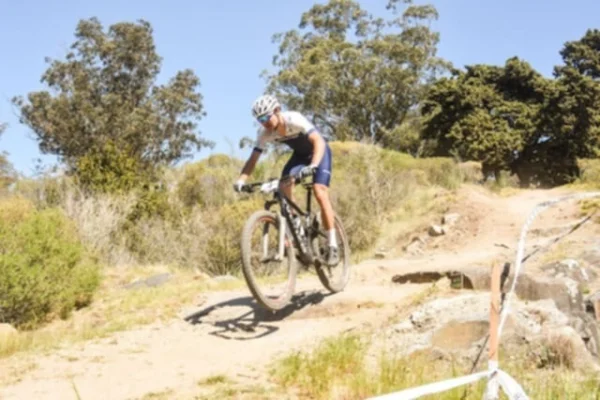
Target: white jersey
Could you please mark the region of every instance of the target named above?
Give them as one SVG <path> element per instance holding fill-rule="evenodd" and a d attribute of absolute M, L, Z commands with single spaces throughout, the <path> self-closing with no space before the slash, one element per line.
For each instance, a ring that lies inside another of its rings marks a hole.
<path fill-rule="evenodd" d="M 260 151 L 264 150 L 266 144 L 270 142 L 284 143 L 296 152 L 300 154 L 311 154 L 313 150 L 312 144 L 308 139 L 308 135 L 312 132 L 316 131 L 315 127 L 305 116 L 298 112 L 294 111 L 282 111 L 280 114 L 284 120 L 286 125 L 286 130 L 285 135 L 281 136 L 278 132 L 268 131 L 263 127 L 260 128 L 257 135 L 257 139 L 254 147 Z"/>

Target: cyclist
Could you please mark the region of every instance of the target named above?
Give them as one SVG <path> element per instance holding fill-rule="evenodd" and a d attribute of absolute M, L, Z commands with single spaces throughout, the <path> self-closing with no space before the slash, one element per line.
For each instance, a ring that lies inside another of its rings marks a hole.
<path fill-rule="evenodd" d="M 258 133 L 254 148 L 234 186 L 235 191 L 240 191 L 245 182 L 254 169 L 257 161 L 264 149 L 266 144 L 270 142 L 286 143 L 293 151 L 291 157 L 285 165 L 282 172 L 282 177 L 288 175 L 299 177 L 305 177 L 314 174 L 314 193 L 321 209 L 324 225 L 328 232 L 328 249 L 325 261 L 330 267 L 339 264 L 338 246 L 334 226 L 334 213 L 329 194 L 332 165 L 332 155 L 329 145 L 311 122 L 301 113 L 294 111 L 282 111 L 280 103 L 274 96 L 266 94 L 256 98 L 252 108 L 252 113 L 262 126 Z M 293 179 L 281 183 L 281 189 L 288 198 L 293 199 Z"/>

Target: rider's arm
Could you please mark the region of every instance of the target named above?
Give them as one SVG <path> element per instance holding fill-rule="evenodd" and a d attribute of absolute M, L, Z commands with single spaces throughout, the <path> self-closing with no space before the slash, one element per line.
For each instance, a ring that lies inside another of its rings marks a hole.
<path fill-rule="evenodd" d="M 311 166 L 317 167 L 320 163 L 324 154 L 325 148 L 325 141 L 321 135 L 315 130 L 308 135 L 308 140 L 312 143 L 314 150 L 311 162 Z"/>
<path fill-rule="evenodd" d="M 251 155 L 246 162 L 238 179 L 238 180 L 242 180 L 245 182 L 249 176 L 253 171 L 255 167 L 256 163 L 260 156 L 262 152 L 262 150 L 256 148 L 252 151 Z"/>
<path fill-rule="evenodd" d="M 266 143 L 271 139 L 265 133 L 262 129 L 258 132 L 256 141 L 252 152 L 245 164 L 238 179 L 238 182 L 242 181 L 245 182 L 250 175 L 251 175 L 260 156 L 264 150 Z"/>

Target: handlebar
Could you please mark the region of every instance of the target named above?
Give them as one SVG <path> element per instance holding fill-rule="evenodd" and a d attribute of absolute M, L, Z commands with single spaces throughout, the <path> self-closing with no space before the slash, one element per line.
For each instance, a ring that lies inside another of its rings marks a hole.
<path fill-rule="evenodd" d="M 268 185 L 274 185 L 272 186 L 278 185 L 279 182 L 286 181 L 293 179 L 295 184 L 302 183 L 307 177 L 298 178 L 298 177 L 291 175 L 286 175 L 279 178 L 270 178 L 264 181 L 249 183 L 242 185 L 241 192 L 251 193 L 255 192 L 257 188 L 265 187 Z"/>

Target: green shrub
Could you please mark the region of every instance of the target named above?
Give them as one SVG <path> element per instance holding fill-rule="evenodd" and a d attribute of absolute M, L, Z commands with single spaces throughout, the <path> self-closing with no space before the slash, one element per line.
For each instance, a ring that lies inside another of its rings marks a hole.
<path fill-rule="evenodd" d="M 240 242 L 243 227 L 246 221 L 252 213 L 263 208 L 263 199 L 259 196 L 253 196 L 250 198 L 225 205 L 213 214 L 208 226 L 209 236 L 206 245 L 205 262 L 203 266 L 206 271 L 213 274 L 218 274 L 235 273 L 241 271 L 241 263 Z"/>
<path fill-rule="evenodd" d="M 242 166 L 239 160 L 232 159 L 222 154 L 218 154 L 210 157 L 197 163 L 191 164 L 184 167 L 183 176 L 177 186 L 177 194 L 180 201 L 187 207 L 199 206 L 204 208 L 211 207 L 217 207 L 235 201 L 235 194 L 232 189 L 232 184 L 239 174 L 241 170 Z"/>
<path fill-rule="evenodd" d="M 465 161 L 467 162 L 462 162 L 458 164 L 458 168 L 461 175 L 462 181 L 470 183 L 477 183 L 483 180 L 482 166 L 480 162 L 472 161 Z"/>
<path fill-rule="evenodd" d="M 64 318 L 74 309 L 88 305 L 100 280 L 99 270 L 96 264 L 87 257 L 73 224 L 59 209 L 49 208 L 36 212 L 30 204 L 21 199 L 15 198 L 0 201 L 0 291 L 0 320 L 22 328 L 32 328 L 57 316 Z M 19 214 L 14 214 L 15 209 Z"/>
<path fill-rule="evenodd" d="M 118 145 L 111 141 L 107 141 L 102 148 L 88 153 L 77 160 L 74 173 L 79 184 L 83 188 L 96 192 L 107 192 L 111 193 L 124 192 L 137 188 L 148 182 L 152 182 L 152 175 L 154 171 L 140 160 L 130 156 L 132 152 L 127 148 L 122 145 Z"/>
<path fill-rule="evenodd" d="M 457 188 L 464 178 L 456 163 L 450 158 L 415 158 L 407 154 L 368 145 L 364 145 L 354 142 L 332 142 L 333 164 L 331 191 L 334 209 L 341 217 L 346 228 L 351 249 L 355 252 L 369 249 L 375 243 L 382 232 L 382 227 L 391 212 L 401 207 L 403 201 L 418 190 L 435 186 L 451 189 Z"/>
<path fill-rule="evenodd" d="M 154 184 L 133 185 L 127 164 L 122 169 L 126 187 L 130 185 L 137 187 L 122 194 L 118 190 L 97 192 L 83 191 L 65 179 L 48 180 L 44 185 L 31 183 L 17 185 L 38 208 L 44 209 L 58 204 L 75 223 L 84 244 L 107 264 L 166 264 L 184 267 L 197 267 L 207 272 L 218 274 L 239 271 L 239 241 L 243 224 L 252 211 L 263 207 L 264 196 L 240 194 L 233 192 L 232 184 L 240 172 L 244 161 L 218 154 L 180 168 L 163 168 Z M 438 186 L 452 190 L 462 182 L 473 180 L 480 170 L 475 165 L 468 169 L 449 158 L 415 158 L 407 154 L 355 142 L 331 142 L 333 157 L 333 176 L 331 184 L 331 194 L 335 212 L 339 214 L 344 222 L 354 255 L 369 250 L 380 239 L 387 222 L 396 223 L 400 217 L 425 214 L 431 210 L 431 201 Z M 279 176 L 291 153 L 273 152 L 258 163 L 249 181 L 258 181 Z M 111 183 L 93 175 L 97 159 L 91 159 L 95 163 L 89 164 L 90 182 L 96 182 L 102 187 Z M 37 192 L 47 193 L 51 185 L 53 202 L 40 201 Z M 298 186 L 294 193 L 300 205 L 304 207 L 304 189 Z M 319 208 L 314 199 L 313 206 Z"/>
<path fill-rule="evenodd" d="M 596 159 L 578 159 L 577 164 L 580 170 L 579 183 L 587 184 L 593 187 L 596 187 L 600 186 L 600 160 Z"/>

